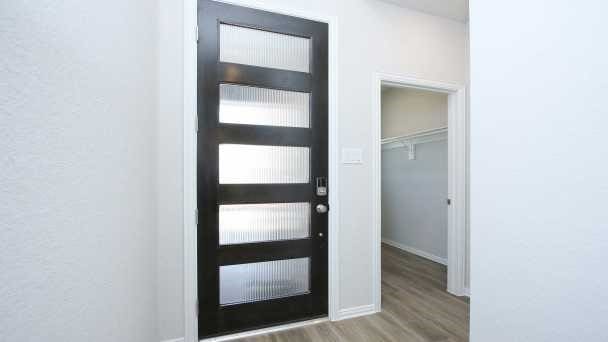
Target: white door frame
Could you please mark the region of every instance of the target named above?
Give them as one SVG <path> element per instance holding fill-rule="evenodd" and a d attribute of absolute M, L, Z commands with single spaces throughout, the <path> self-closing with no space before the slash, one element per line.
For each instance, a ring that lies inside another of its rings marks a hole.
<path fill-rule="evenodd" d="M 198 342 L 198 319 L 196 311 L 197 301 L 197 257 L 196 210 L 197 206 L 196 195 L 196 176 L 197 156 L 196 149 L 197 85 L 196 81 L 197 73 L 197 0 L 184 0 L 184 71 L 184 123 L 184 233 L 184 342 Z M 255 0 L 231 0 L 222 2 L 327 23 L 329 28 L 329 66 L 328 80 L 329 92 L 329 119 L 328 155 L 329 161 L 329 205 L 331 209 L 328 214 L 328 237 L 329 241 L 328 260 L 328 290 L 329 320 L 339 319 L 339 262 L 338 258 L 339 234 L 338 169 L 339 165 L 338 140 L 338 21 L 336 17 L 320 13 L 313 13 L 294 7 L 287 1 L 278 6 Z"/>
<path fill-rule="evenodd" d="M 451 204 L 448 208 L 448 260 L 447 291 L 455 295 L 462 296 L 468 294 L 465 287 L 466 267 L 466 245 L 467 179 L 467 133 L 466 90 L 465 86 L 381 73 L 377 73 L 373 75 L 372 96 L 372 130 L 373 205 L 372 211 L 374 227 L 374 237 L 372 246 L 374 267 L 374 302 L 376 311 L 380 311 L 381 297 L 381 153 L 381 85 L 387 85 L 406 88 L 414 88 L 444 93 L 448 94 L 448 196 L 451 200 Z"/>

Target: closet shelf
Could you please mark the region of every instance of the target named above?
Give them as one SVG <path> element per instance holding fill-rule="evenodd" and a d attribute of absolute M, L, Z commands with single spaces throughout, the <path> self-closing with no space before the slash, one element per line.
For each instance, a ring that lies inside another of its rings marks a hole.
<path fill-rule="evenodd" d="M 386 150 L 398 148 L 408 148 L 408 159 L 412 160 L 416 158 L 415 153 L 415 147 L 417 144 L 426 143 L 437 141 L 446 140 L 448 131 L 447 126 L 418 132 L 410 134 L 382 139 L 381 142 L 382 150 Z"/>

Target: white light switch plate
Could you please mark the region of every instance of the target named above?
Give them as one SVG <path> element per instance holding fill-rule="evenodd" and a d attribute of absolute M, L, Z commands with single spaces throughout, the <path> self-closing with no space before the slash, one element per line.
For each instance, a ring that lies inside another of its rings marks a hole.
<path fill-rule="evenodd" d="M 361 164 L 363 163 L 363 159 L 362 150 L 361 148 L 343 148 L 342 151 L 342 163 L 345 164 Z"/>

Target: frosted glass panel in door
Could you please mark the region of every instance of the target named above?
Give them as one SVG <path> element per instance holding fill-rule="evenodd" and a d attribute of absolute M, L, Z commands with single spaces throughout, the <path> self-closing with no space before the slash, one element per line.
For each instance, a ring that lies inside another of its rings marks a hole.
<path fill-rule="evenodd" d="M 306 93 L 231 84 L 220 84 L 220 93 L 219 122 L 226 123 L 294 127 L 308 128 L 310 125 L 310 94 Z"/>
<path fill-rule="evenodd" d="M 219 210 L 219 221 L 220 245 L 298 239 L 309 237 L 310 225 L 310 207 L 309 203 L 270 203 L 268 204 L 254 204 L 220 205 Z"/>
<path fill-rule="evenodd" d="M 243 264 L 223 266 L 220 266 L 220 305 L 236 304 L 280 298 L 290 296 L 305 294 L 310 292 L 310 258 L 293 259 Z"/>
<path fill-rule="evenodd" d="M 309 183 L 310 160 L 308 147 L 272 146 L 230 144 L 219 144 L 219 184 L 269 184 L 292 183 Z"/>
<path fill-rule="evenodd" d="M 310 64 L 310 39 L 231 25 L 220 24 L 220 61 L 225 62 L 250 65 L 269 68 L 297 71 L 308 73 Z"/>

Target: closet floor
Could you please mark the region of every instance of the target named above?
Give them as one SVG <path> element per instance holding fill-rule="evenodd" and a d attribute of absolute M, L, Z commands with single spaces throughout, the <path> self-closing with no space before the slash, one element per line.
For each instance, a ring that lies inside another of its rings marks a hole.
<path fill-rule="evenodd" d="M 447 275 L 445 266 L 403 251 L 399 249 L 383 244 L 382 249 L 382 313 L 335 322 L 326 322 L 299 328 L 236 340 L 242 342 L 306 342 L 310 341 L 363 342 L 373 341 L 430 342 L 465 342 L 469 340 L 469 298 L 452 296 L 445 291 Z"/>

